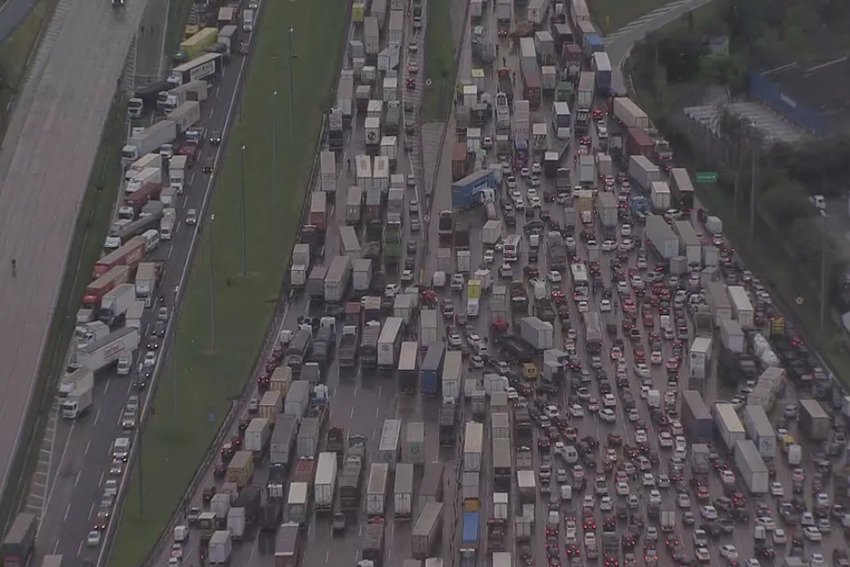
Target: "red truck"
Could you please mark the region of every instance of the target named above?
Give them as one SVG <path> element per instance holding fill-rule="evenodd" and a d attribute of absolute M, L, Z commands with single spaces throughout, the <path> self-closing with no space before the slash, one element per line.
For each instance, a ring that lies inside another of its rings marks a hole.
<path fill-rule="evenodd" d="M 532 110 L 538 110 L 541 104 L 542 82 L 540 71 L 536 64 L 528 64 L 521 65 L 521 71 L 524 85 L 523 92 L 525 99 L 529 101 L 529 108 Z"/>
<path fill-rule="evenodd" d="M 468 174 L 468 163 L 467 148 L 466 144 L 458 143 L 454 146 L 452 161 L 452 180 L 457 181 L 467 176 Z"/>
<path fill-rule="evenodd" d="M 125 265 L 120 265 L 112 268 L 87 286 L 83 299 L 83 305 L 88 308 L 99 308 L 102 297 L 119 285 L 130 281 L 130 277 L 132 273 L 131 268 Z"/>
<path fill-rule="evenodd" d="M 159 198 L 162 188 L 162 183 L 146 182 L 141 188 L 136 191 L 126 195 L 124 204 L 133 208 L 135 215 L 139 215 L 146 204 L 151 200 L 155 200 Z"/>
<path fill-rule="evenodd" d="M 653 154 L 654 142 L 644 130 L 639 128 L 629 128 L 627 134 L 626 147 L 628 155 L 642 155 L 652 160 Z"/>
<path fill-rule="evenodd" d="M 311 197 L 310 218 L 310 224 L 316 226 L 320 232 L 325 232 L 327 225 L 327 198 L 325 193 L 317 191 L 312 193 Z"/>
<path fill-rule="evenodd" d="M 138 236 L 131 239 L 126 243 L 117 249 L 103 257 L 94 265 L 93 278 L 98 278 L 116 266 L 128 266 L 132 271 L 139 263 L 145 259 L 146 251 L 146 242 L 145 238 Z"/>

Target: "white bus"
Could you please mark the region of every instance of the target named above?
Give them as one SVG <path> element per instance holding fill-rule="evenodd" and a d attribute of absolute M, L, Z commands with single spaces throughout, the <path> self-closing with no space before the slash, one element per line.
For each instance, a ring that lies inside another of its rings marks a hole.
<path fill-rule="evenodd" d="M 517 235 L 510 235 L 505 240 L 503 251 L 503 257 L 506 262 L 514 262 L 518 260 L 520 251 L 521 236 Z"/>

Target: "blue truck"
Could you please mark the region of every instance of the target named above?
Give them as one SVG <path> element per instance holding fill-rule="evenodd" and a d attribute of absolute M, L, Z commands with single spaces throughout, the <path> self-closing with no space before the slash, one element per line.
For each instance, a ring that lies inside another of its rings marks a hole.
<path fill-rule="evenodd" d="M 493 188 L 495 182 L 493 170 L 479 170 L 459 180 L 452 185 L 452 205 L 454 209 L 465 210 L 480 204 L 483 200 L 483 195 Z"/>
<path fill-rule="evenodd" d="M 463 516 L 462 541 L 460 551 L 461 563 L 461 567 L 474 567 L 477 562 L 477 556 L 479 537 L 479 528 L 480 512 L 476 511 L 466 511 Z"/>
<path fill-rule="evenodd" d="M 429 346 L 425 357 L 421 367 L 421 374 L 420 378 L 421 390 L 423 394 L 434 396 L 439 394 L 443 360 L 445 351 L 445 345 L 441 343 L 436 343 Z"/>

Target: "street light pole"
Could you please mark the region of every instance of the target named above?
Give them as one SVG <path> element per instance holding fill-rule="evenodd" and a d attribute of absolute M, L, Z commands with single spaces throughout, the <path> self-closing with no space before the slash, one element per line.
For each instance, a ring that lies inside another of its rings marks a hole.
<path fill-rule="evenodd" d="M 242 144 L 241 151 L 241 228 L 242 250 L 242 274 L 244 277 L 247 273 L 247 260 L 246 227 L 245 180 L 245 154 L 246 146 Z"/>
<path fill-rule="evenodd" d="M 289 76 L 289 103 L 288 107 L 289 113 L 289 125 L 290 143 L 293 143 L 294 131 L 293 119 L 294 115 L 293 111 L 294 75 L 293 71 L 295 56 L 293 49 L 293 38 L 294 28 L 290 27 L 288 36 L 289 58 L 288 66 Z"/>
<path fill-rule="evenodd" d="M 215 348 L 215 290 L 214 279 L 215 275 L 214 268 L 214 246 L 213 223 L 216 215 L 212 212 L 209 217 L 208 229 L 209 233 L 209 304 L 210 326 L 210 353 L 214 352 Z"/>
<path fill-rule="evenodd" d="M 275 195 L 277 190 L 277 173 L 276 160 L 277 156 L 276 145 L 276 105 L 278 90 L 273 91 L 271 115 L 272 119 L 272 195 Z"/>

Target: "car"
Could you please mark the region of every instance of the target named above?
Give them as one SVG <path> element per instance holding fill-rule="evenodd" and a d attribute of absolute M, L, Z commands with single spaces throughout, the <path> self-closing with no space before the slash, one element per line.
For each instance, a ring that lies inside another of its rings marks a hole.
<path fill-rule="evenodd" d="M 655 486 L 655 479 L 652 473 L 647 472 L 642 475 L 642 485 L 645 487 L 651 488 Z"/>
<path fill-rule="evenodd" d="M 638 444 L 646 444 L 648 441 L 648 437 L 646 431 L 643 429 L 635 429 L 635 442 Z"/>
<path fill-rule="evenodd" d="M 550 270 L 547 275 L 547 279 L 552 283 L 560 283 L 562 280 L 562 276 L 560 272 L 556 270 Z"/>
<path fill-rule="evenodd" d="M 459 334 L 455 333 L 447 335 L 447 340 L 450 347 L 456 348 L 460 348 L 462 345 L 462 339 Z"/>
<path fill-rule="evenodd" d="M 157 359 L 157 353 L 151 350 L 146 352 L 143 361 L 143 368 L 152 368 L 156 365 Z"/>
<path fill-rule="evenodd" d="M 691 509 L 691 503 L 689 495 L 685 493 L 679 493 L 677 496 L 677 506 L 682 509 Z"/>
<path fill-rule="evenodd" d="M 110 476 L 121 476 L 125 469 L 125 465 L 122 459 L 116 458 L 112 460 L 110 465 L 109 472 Z"/>
<path fill-rule="evenodd" d="M 187 225 L 192 226 L 197 223 L 197 210 L 193 208 L 189 208 L 187 212 L 185 222 Z"/>
<path fill-rule="evenodd" d="M 411 40 L 413 41 L 410 41 L 408 46 L 408 50 L 410 53 L 414 53 L 418 52 L 419 47 L 417 42 L 415 40 Z"/>
<path fill-rule="evenodd" d="M 706 520 L 716 520 L 718 517 L 718 513 L 715 507 L 711 505 L 700 506 L 700 515 Z"/>
<path fill-rule="evenodd" d="M 756 525 L 763 527 L 767 531 L 772 531 L 776 529 L 776 525 L 773 519 L 767 516 L 764 516 L 756 518 Z"/>
<path fill-rule="evenodd" d="M 616 413 L 609 408 L 604 408 L 599 411 L 598 415 L 601 421 L 611 424 L 615 423 L 616 419 Z"/>
<path fill-rule="evenodd" d="M 818 542 L 822 541 L 822 535 L 820 531 L 817 527 L 812 526 L 808 526 L 803 529 L 803 534 L 808 541 L 813 542 Z"/>
<path fill-rule="evenodd" d="M 638 363 L 634 365 L 634 372 L 638 377 L 643 378 L 651 378 L 651 373 L 649 367 L 644 363 Z"/>
<path fill-rule="evenodd" d="M 122 415 L 121 421 L 121 425 L 122 429 L 126 430 L 130 430 L 135 429 L 137 422 L 137 413 L 136 409 L 132 408 L 125 408 Z"/>
<path fill-rule="evenodd" d="M 576 418 L 583 418 L 585 414 L 583 407 L 577 404 L 572 404 L 569 408 L 569 413 L 571 417 Z"/>
<path fill-rule="evenodd" d="M 211 131 L 209 139 L 210 144 L 216 146 L 220 145 L 222 141 L 222 131 L 218 129 L 215 129 Z"/>
<path fill-rule="evenodd" d="M 89 531 L 86 540 L 86 545 L 90 547 L 96 547 L 100 545 L 101 541 L 101 531 L 96 529 Z"/>
<path fill-rule="evenodd" d="M 710 563 L 711 559 L 710 553 L 706 547 L 699 547 L 695 549 L 695 557 L 698 562 L 705 563 Z"/>
<path fill-rule="evenodd" d="M 659 436 L 659 446 L 663 449 L 673 449 L 674 443 L 673 436 L 667 431 L 662 431 Z"/>
<path fill-rule="evenodd" d="M 661 365 L 663 362 L 663 356 L 661 350 L 652 350 L 650 356 L 650 365 Z"/>
<path fill-rule="evenodd" d="M 414 279 L 414 275 L 412 270 L 407 269 L 402 271 L 400 278 L 403 284 L 407 284 L 412 283 Z"/>
<path fill-rule="evenodd" d="M 732 486 L 736 483 L 736 478 L 733 472 L 727 469 L 720 470 L 721 482 L 725 485 Z"/>
<path fill-rule="evenodd" d="M 419 66 L 417 61 L 409 61 L 408 66 L 408 73 L 413 74 L 418 74 L 419 70 Z"/>
<path fill-rule="evenodd" d="M 809 558 L 809 567 L 825 567 L 825 561 L 824 556 L 820 553 L 812 553 Z M 838 562 L 835 563 L 839 564 Z"/>
<path fill-rule="evenodd" d="M 616 399 L 613 394 L 608 394 L 603 395 L 602 402 L 603 407 L 612 408 L 616 407 Z"/>
<path fill-rule="evenodd" d="M 630 493 L 630 488 L 627 482 L 618 482 L 616 485 L 616 492 L 618 496 L 628 496 Z"/>
<path fill-rule="evenodd" d="M 515 190 L 517 186 L 517 182 L 516 178 L 512 175 L 506 178 L 506 182 L 508 190 Z"/>
<path fill-rule="evenodd" d="M 649 492 L 649 503 L 653 505 L 660 505 L 662 501 L 662 496 L 660 490 L 654 489 Z"/>
<path fill-rule="evenodd" d="M 604 512 L 613 510 L 613 502 L 612 498 L 608 496 L 603 496 L 600 500 L 599 504 L 600 510 Z"/>
<path fill-rule="evenodd" d="M 173 557 L 179 560 L 182 560 L 184 556 L 182 544 L 178 543 L 173 543 L 170 552 L 170 557 Z"/>
<path fill-rule="evenodd" d="M 787 535 L 784 529 L 778 528 L 773 531 L 772 538 L 774 545 L 780 545 L 784 546 L 787 542 Z"/>
<path fill-rule="evenodd" d="M 725 544 L 719 547 L 719 551 L 720 555 L 730 562 L 737 562 L 739 558 L 738 552 L 735 546 L 731 544 Z"/>
<path fill-rule="evenodd" d="M 470 366 L 474 369 L 483 369 L 485 365 L 484 359 L 477 355 L 475 355 L 470 358 Z"/>
<path fill-rule="evenodd" d="M 388 283 L 385 287 L 384 294 L 386 297 L 393 298 L 400 292 L 400 288 L 399 284 L 395 283 Z"/>

